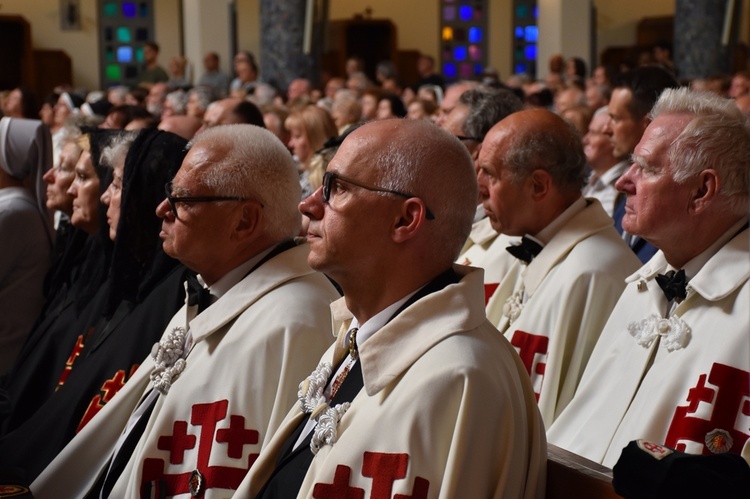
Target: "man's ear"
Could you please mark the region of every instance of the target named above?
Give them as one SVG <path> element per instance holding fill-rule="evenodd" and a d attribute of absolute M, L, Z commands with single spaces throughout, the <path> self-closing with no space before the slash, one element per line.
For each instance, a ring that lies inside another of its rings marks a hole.
<path fill-rule="evenodd" d="M 398 243 L 407 241 L 419 233 L 422 224 L 426 222 L 427 216 L 427 210 L 426 206 L 422 200 L 418 198 L 409 198 L 401 205 L 401 209 L 396 218 L 393 229 L 393 240 Z"/>
<path fill-rule="evenodd" d="M 527 182 L 531 190 L 532 198 L 536 201 L 542 200 L 549 194 L 552 184 L 552 179 L 550 174 L 546 170 L 540 169 L 535 169 L 524 182 Z"/>
<path fill-rule="evenodd" d="M 262 218 L 263 210 L 260 203 L 252 201 L 243 201 L 237 217 L 234 229 L 233 236 L 238 240 L 252 239 L 258 236 L 262 231 Z"/>
<path fill-rule="evenodd" d="M 720 182 L 718 174 L 714 169 L 709 168 L 704 170 L 699 173 L 695 188 L 691 195 L 689 210 L 691 213 L 698 214 L 706 210 L 716 199 L 718 195 L 720 187 Z"/>

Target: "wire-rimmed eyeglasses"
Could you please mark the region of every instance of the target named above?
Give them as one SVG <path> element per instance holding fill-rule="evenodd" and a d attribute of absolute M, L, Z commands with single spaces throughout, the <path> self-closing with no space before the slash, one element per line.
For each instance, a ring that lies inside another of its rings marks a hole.
<path fill-rule="evenodd" d="M 323 190 L 322 193 L 322 199 L 324 203 L 328 203 L 331 197 L 331 192 L 334 181 L 342 181 L 372 192 L 379 192 L 393 194 L 406 198 L 419 197 L 413 195 L 394 190 L 384 188 L 370 185 L 348 178 L 333 172 L 325 172 L 322 183 Z M 434 220 L 435 216 L 431 210 L 425 206 L 426 210 L 426 218 L 429 220 Z"/>

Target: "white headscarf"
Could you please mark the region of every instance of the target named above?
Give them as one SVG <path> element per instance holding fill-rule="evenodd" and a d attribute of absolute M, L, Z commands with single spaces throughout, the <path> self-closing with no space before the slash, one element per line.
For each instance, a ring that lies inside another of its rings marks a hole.
<path fill-rule="evenodd" d="M 37 120 L 3 117 L 0 121 L 0 167 L 13 178 L 24 181 L 28 179 L 41 216 L 47 224 L 51 237 L 52 231 L 51 216 L 46 207 L 46 189 L 42 177 L 52 166 L 52 144 L 50 131 L 41 121 Z"/>

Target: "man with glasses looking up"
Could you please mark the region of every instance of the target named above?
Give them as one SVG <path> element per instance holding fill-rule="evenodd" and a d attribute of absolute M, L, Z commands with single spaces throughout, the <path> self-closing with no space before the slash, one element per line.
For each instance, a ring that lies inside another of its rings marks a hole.
<path fill-rule="evenodd" d="M 317 369 L 300 385 L 297 403 L 238 491 L 237 497 L 285 498 L 302 497 L 434 497 L 541 497 L 544 491 L 546 450 L 540 419 L 526 374 L 511 347 L 483 316 L 482 271 L 452 264 L 470 229 L 477 193 L 476 178 L 468 151 L 451 135 L 424 120 L 382 120 L 363 125 L 348 136 L 329 165 L 322 187 L 300 204 L 300 209 L 309 219 L 310 265 L 339 283 L 345 297 L 332 305 L 335 320 L 341 323 L 337 342 L 323 356 Z"/>
<path fill-rule="evenodd" d="M 211 127 L 195 140 L 173 181 L 166 185 L 166 198 L 156 209 L 163 221 L 161 235 L 164 251 L 198 274 L 197 279 L 188 279 L 188 303 L 173 318 L 161 340 L 114 399 L 104 407 L 32 485 L 35 497 L 104 497 L 133 498 L 153 494 L 157 497 L 190 494 L 196 497 L 214 497 L 234 491 L 295 400 L 297 384 L 314 366 L 316 358 L 331 344 L 329 304 L 339 295 L 323 275 L 314 272 L 306 262 L 309 246 L 292 240 L 300 231 L 301 218 L 296 208 L 300 195 L 298 175 L 289 152 L 271 132 L 248 124 Z"/>

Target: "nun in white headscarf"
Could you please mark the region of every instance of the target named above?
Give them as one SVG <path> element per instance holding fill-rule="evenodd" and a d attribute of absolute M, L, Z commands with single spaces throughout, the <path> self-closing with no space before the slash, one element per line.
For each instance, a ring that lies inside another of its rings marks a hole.
<path fill-rule="evenodd" d="M 43 282 L 49 263 L 53 232 L 50 214 L 46 208 L 45 189 L 42 177 L 52 164 L 52 150 L 49 129 L 38 120 L 17 119 L 4 117 L 0 121 L 0 374 L 7 371 L 40 312 L 43 299 Z"/>

